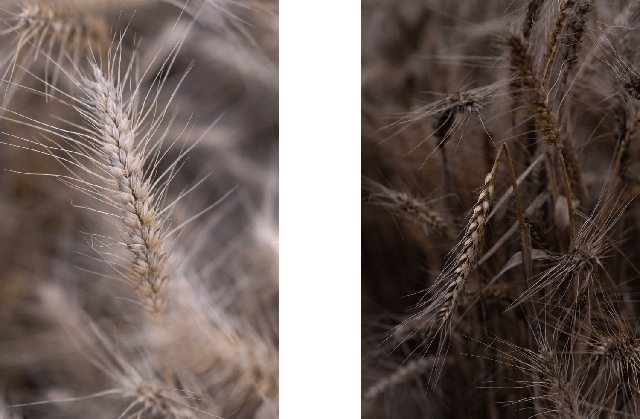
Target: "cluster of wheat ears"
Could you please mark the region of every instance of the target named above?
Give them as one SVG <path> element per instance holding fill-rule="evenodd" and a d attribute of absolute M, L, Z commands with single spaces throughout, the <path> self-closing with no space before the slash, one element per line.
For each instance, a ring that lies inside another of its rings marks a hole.
<path fill-rule="evenodd" d="M 362 2 L 362 293 L 363 297 L 362 390 L 363 417 L 444 418 L 617 418 L 640 417 L 640 328 L 638 322 L 640 219 L 640 145 L 637 138 L 640 113 L 639 29 L 640 5 L 639 1 L 555 0 L 449 2 L 428 0 L 408 2 Z"/>
<path fill-rule="evenodd" d="M 269 1 L 183 1 L 26 0 L 1 2 L 0 71 L 0 251 L 0 418 L 203 418 L 208 417 L 263 418 L 278 417 L 278 115 L 272 104 L 278 100 L 277 3 Z"/>

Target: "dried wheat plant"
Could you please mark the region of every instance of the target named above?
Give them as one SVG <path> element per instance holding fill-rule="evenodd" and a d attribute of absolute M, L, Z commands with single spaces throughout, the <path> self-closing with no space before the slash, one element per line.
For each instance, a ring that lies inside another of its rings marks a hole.
<path fill-rule="evenodd" d="M 279 415 L 278 296 L 278 115 L 272 104 L 278 100 L 278 4 L 268 0 L 252 2 L 201 2 L 27 0 L 2 3 L 0 62 L 0 137 L 0 184 L 0 418 L 85 418 L 89 416 L 123 418 L 271 418 Z"/>
<path fill-rule="evenodd" d="M 638 130 L 640 79 L 638 52 L 640 9 L 638 1 L 559 0 L 467 1 L 416 0 L 362 2 L 362 416 L 366 418 L 640 418 L 640 331 L 638 320 L 640 211 L 637 196 L 640 192 Z"/>

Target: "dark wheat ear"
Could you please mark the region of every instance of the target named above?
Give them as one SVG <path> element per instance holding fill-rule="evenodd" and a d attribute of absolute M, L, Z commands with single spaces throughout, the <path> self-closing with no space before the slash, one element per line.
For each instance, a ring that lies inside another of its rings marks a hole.
<path fill-rule="evenodd" d="M 363 180 L 363 188 L 368 189 L 370 193 L 368 201 L 375 205 L 379 205 L 389 210 L 391 213 L 411 221 L 424 227 L 424 231 L 428 235 L 434 232 L 441 237 L 448 239 L 452 239 L 451 228 L 449 224 L 442 215 L 437 212 L 427 201 L 417 198 L 406 192 L 400 192 L 391 188 L 386 187 L 376 182 L 369 180 Z"/>
<path fill-rule="evenodd" d="M 552 29 L 547 39 L 546 49 L 542 63 L 543 73 L 543 77 L 542 77 L 544 89 L 547 90 L 551 79 L 551 73 L 553 69 L 557 53 L 559 49 L 562 32 L 570 16 L 573 9 L 577 2 L 577 0 L 563 0 L 560 6 L 556 20 Z"/>
<path fill-rule="evenodd" d="M 563 154 L 561 139 L 562 130 L 558 114 L 553 108 L 553 104 L 549 101 L 548 94 L 544 81 L 538 76 L 530 50 L 529 43 L 518 34 L 508 34 L 506 42 L 509 48 L 511 64 L 520 77 L 522 85 L 530 101 L 529 105 L 534 113 L 542 135 L 547 146 L 554 146 L 559 159 L 563 177 L 564 189 L 567 201 L 567 206 L 569 218 L 569 233 L 572 240 L 575 235 L 574 216 L 570 182 L 570 178 Z"/>
<path fill-rule="evenodd" d="M 528 398 L 542 414 L 564 419 L 586 419 L 592 417 L 592 409 L 586 406 L 581 397 L 581 391 L 585 381 L 585 370 L 578 370 L 571 374 L 569 367 L 572 361 L 572 355 L 555 351 L 551 345 L 539 335 L 536 339 L 538 346 L 538 351 L 520 347 L 510 342 L 501 339 L 499 340 L 513 350 L 513 354 L 503 354 L 504 358 L 509 361 L 518 369 L 530 378 L 524 385 L 531 387 L 535 396 Z"/>
<path fill-rule="evenodd" d="M 577 56 L 582 48 L 583 42 L 583 37 L 587 31 L 590 14 L 594 9 L 593 0 L 579 0 L 579 1 L 569 19 L 566 32 L 563 36 L 561 43 L 563 47 L 563 62 L 567 62 L 563 70 L 562 83 L 566 84 L 568 76 L 578 61 Z"/>
<path fill-rule="evenodd" d="M 571 282 L 572 288 L 568 298 L 566 298 L 567 307 L 576 307 L 581 297 L 591 290 L 596 286 L 601 286 L 598 281 L 598 269 L 604 265 L 604 260 L 612 246 L 611 238 L 607 237 L 624 212 L 622 207 L 612 214 L 604 215 L 608 207 L 602 203 L 583 224 L 571 243 L 567 253 L 557 259 L 555 264 L 539 275 L 527 291 L 512 304 L 515 306 L 534 297 L 535 294 L 544 290 L 544 298 L 548 299 L 556 295 L 566 283 Z M 601 224 L 602 217 L 606 220 Z"/>
<path fill-rule="evenodd" d="M 398 127 L 424 120 L 429 118 L 436 117 L 436 120 L 432 123 L 434 131 L 431 135 L 441 139 L 450 137 L 452 130 L 456 127 L 454 118 L 457 114 L 465 118 L 475 114 L 479 114 L 491 101 L 501 88 L 508 84 L 509 80 L 501 80 L 489 85 L 461 91 L 453 94 L 446 95 L 446 97 L 407 113 L 398 120 L 386 127 Z"/>
<path fill-rule="evenodd" d="M 500 89 L 508 84 L 511 79 L 497 81 L 489 85 L 459 91 L 459 92 L 447 95 L 443 98 L 430 104 L 406 113 L 395 122 L 384 127 L 397 129 L 390 137 L 396 136 L 407 130 L 414 124 L 425 121 L 427 126 L 426 131 L 430 131 L 428 135 L 416 144 L 410 152 L 417 150 L 426 142 L 432 138 L 436 141 L 436 146 L 424 161 L 423 165 L 439 152 L 442 158 L 442 168 L 445 180 L 445 194 L 455 193 L 456 176 L 452 174 L 446 150 L 447 144 L 460 128 L 466 124 L 472 115 L 476 116 L 482 121 L 481 111 L 496 98 L 507 93 L 499 93 Z"/>
<path fill-rule="evenodd" d="M 523 23 L 522 28 L 522 32 L 525 39 L 529 39 L 534 25 L 537 21 L 539 16 L 540 10 L 544 3 L 544 0 L 529 0 L 527 6 L 527 11 Z"/>
<path fill-rule="evenodd" d="M 626 101 L 630 99 L 640 100 L 640 73 L 637 68 L 636 62 L 637 52 L 637 45 L 638 39 L 636 27 L 640 20 L 640 5 L 634 1 L 630 1 L 627 5 L 615 18 L 614 27 L 612 34 L 602 34 L 602 43 L 601 47 L 604 51 L 602 59 L 607 64 L 612 75 L 617 85 L 622 87 L 622 99 Z"/>

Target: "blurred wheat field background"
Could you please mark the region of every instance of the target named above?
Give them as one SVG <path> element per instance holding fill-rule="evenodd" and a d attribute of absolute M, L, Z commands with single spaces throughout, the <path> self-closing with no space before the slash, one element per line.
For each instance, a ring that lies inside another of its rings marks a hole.
<path fill-rule="evenodd" d="M 416 0 L 399 2 L 363 1 L 362 11 L 362 416 L 368 418 L 624 418 L 640 416 L 638 301 L 639 187 L 637 131 L 640 90 L 637 47 L 640 22 L 639 1 L 606 2 L 591 0 L 465 1 Z"/>
<path fill-rule="evenodd" d="M 216 2 L 26 0 L 2 2 L 0 62 L 1 68 L 0 171 L 0 418 L 110 417 L 123 418 L 277 417 L 279 393 L 278 310 L 278 3 L 267 0 Z"/>

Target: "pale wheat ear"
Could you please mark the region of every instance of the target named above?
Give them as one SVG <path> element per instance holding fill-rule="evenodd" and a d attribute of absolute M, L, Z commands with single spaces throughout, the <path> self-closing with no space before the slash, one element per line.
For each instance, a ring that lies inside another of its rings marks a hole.
<path fill-rule="evenodd" d="M 84 76 L 81 80 L 83 90 L 88 97 L 83 109 L 77 108 L 90 125 L 88 154 L 100 171 L 93 174 L 111 189 L 103 198 L 122 213 L 115 212 L 112 216 L 120 221 L 118 228 L 122 235 L 123 245 L 132 256 L 131 265 L 119 265 L 118 272 L 133 285 L 142 300 L 143 305 L 154 317 L 158 325 L 162 323 L 162 313 L 166 304 L 163 295 L 170 277 L 165 271 L 168 255 L 165 245 L 165 238 L 181 226 L 169 231 L 166 216 L 160 206 L 169 184 L 171 175 L 158 190 L 156 180 L 150 178 L 154 171 L 145 172 L 143 165 L 158 144 L 149 145 L 154 132 L 164 117 L 167 107 L 150 123 L 141 139 L 136 140 L 137 133 L 150 113 L 142 111 L 142 117 L 135 108 L 135 100 L 124 98 L 124 89 L 131 70 L 130 64 L 122 79 L 117 78 L 119 71 L 115 71 L 113 66 L 109 66 L 106 77 L 94 62 L 92 76 Z M 179 159 L 171 164 L 169 170 L 174 171 Z"/>
<path fill-rule="evenodd" d="M 74 106 L 89 125 L 75 139 L 66 134 L 58 134 L 67 140 L 81 157 L 87 158 L 97 169 L 88 167 L 69 151 L 67 161 L 60 160 L 66 167 L 70 164 L 93 176 L 97 183 L 83 179 L 83 174 L 71 173 L 75 176 L 76 188 L 105 202 L 111 207 L 113 212 L 107 214 L 118 222 L 117 228 L 121 237 L 120 244 L 131 256 L 129 263 L 118 263 L 111 265 L 125 281 L 129 281 L 140 297 L 142 305 L 152 314 L 158 323 L 162 322 L 161 314 L 166 304 L 163 296 L 169 276 L 165 271 L 168 255 L 165 245 L 165 237 L 169 233 L 167 218 L 160 206 L 168 188 L 172 173 L 182 159 L 183 155 L 171 164 L 167 170 L 156 179 L 151 178 L 155 171 L 147 172 L 143 167 L 153 153 L 156 167 L 159 160 L 159 142 L 151 143 L 153 137 L 163 120 L 171 101 L 157 115 L 153 115 L 156 98 L 164 82 L 164 78 L 157 79 L 158 91 L 148 107 L 144 108 L 148 95 L 143 100 L 141 109 L 137 109 L 136 100 L 140 87 L 139 83 L 134 89 L 131 97 L 125 97 L 125 89 L 131 76 L 133 60 L 121 71 L 120 63 L 122 50 L 119 43 L 108 63 L 105 74 L 94 59 L 90 64 L 91 72 L 87 74 L 76 68 L 80 75 L 76 78 L 64 69 L 65 74 L 78 86 L 85 96 L 82 100 L 66 94 L 69 99 L 77 102 Z M 171 55 L 162 65 L 170 68 L 172 61 Z M 169 174 L 162 184 L 156 183 Z M 172 52 L 177 53 L 178 45 Z"/>
<path fill-rule="evenodd" d="M 107 203 L 113 212 L 104 213 L 116 222 L 121 240 L 113 240 L 130 254 L 129 263 L 116 263 L 111 265 L 122 278 L 130 283 L 141 298 L 141 303 L 160 325 L 166 303 L 163 296 L 169 276 L 165 269 L 169 254 L 165 247 L 165 238 L 182 226 L 169 230 L 167 215 L 161 206 L 174 172 L 189 150 L 183 153 L 162 173 L 154 178 L 157 165 L 162 158 L 159 149 L 162 139 L 152 144 L 152 140 L 163 121 L 171 100 L 159 112 L 155 110 L 157 98 L 184 38 L 184 32 L 179 42 L 164 61 L 161 68 L 165 70 L 165 76 L 155 78 L 151 85 L 157 89 L 154 97 L 147 93 L 138 109 L 137 98 L 140 93 L 140 82 L 133 87 L 130 96 L 126 96 L 126 88 L 131 78 L 134 60 L 130 61 L 125 68 L 121 68 L 122 47 L 120 42 L 109 56 L 105 72 L 99 67 L 95 57 L 89 63 L 90 72 L 86 73 L 75 64 L 76 76 L 54 63 L 84 94 L 83 99 L 63 92 L 87 123 L 75 137 L 63 131 L 48 131 L 63 138 L 74 149 L 67 152 L 67 157 L 57 159 L 71 171 L 72 177 L 57 176 L 77 189 Z M 151 171 L 143 168 L 153 158 Z M 84 175 L 88 175 L 96 180 L 86 181 Z M 91 164 L 82 163 L 81 158 L 87 159 Z M 79 175 L 73 171 L 73 167 L 80 169 Z M 37 126 L 28 121 L 26 125 Z M 197 141 L 189 149 L 197 146 Z M 62 91 L 51 85 L 54 90 Z"/>
<path fill-rule="evenodd" d="M 3 76 L 3 80 L 15 80 L 19 84 L 25 74 L 20 68 L 32 68 L 37 62 L 38 56 L 43 55 L 44 62 L 45 95 L 50 95 L 49 88 L 57 84 L 60 73 L 60 67 L 67 58 L 75 65 L 79 65 L 83 54 L 92 48 L 105 53 L 109 47 L 109 29 L 100 11 L 86 6 L 87 3 L 70 0 L 53 1 L 49 0 L 23 1 L 18 12 L 8 12 L 10 17 L 3 22 L 9 27 L 0 33 L 2 37 L 17 37 L 13 51 L 0 66 L 0 68 L 8 64 Z M 15 89 L 8 85 L 4 96 L 3 107 L 7 107 L 9 102 L 15 93 Z M 103 12 L 109 9 L 105 3 L 99 8 Z M 49 71 L 53 64 L 53 74 L 49 81 Z M 27 50 L 29 46 L 33 49 L 33 53 Z"/>

